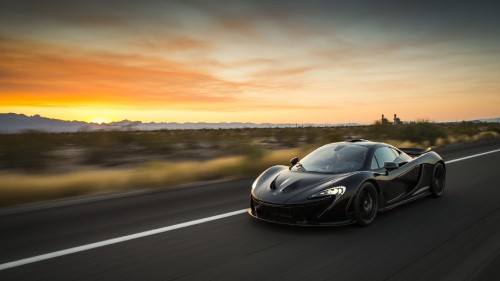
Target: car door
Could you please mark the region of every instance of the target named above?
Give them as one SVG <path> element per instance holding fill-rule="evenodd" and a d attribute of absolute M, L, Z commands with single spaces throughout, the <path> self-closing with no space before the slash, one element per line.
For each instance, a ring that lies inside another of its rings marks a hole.
<path fill-rule="evenodd" d="M 384 166 L 385 162 L 393 162 L 397 157 L 391 148 L 383 146 L 379 148 L 374 152 L 372 162 L 372 170 L 373 170 L 383 175 L 376 177 L 377 180 L 386 202 L 390 202 L 398 198 L 403 195 L 405 191 L 405 187 L 403 182 L 395 180 L 396 176 L 397 170 L 392 171 L 390 175 L 384 175 L 385 171 Z"/>
<path fill-rule="evenodd" d="M 409 160 L 401 156 L 399 152 L 389 147 L 381 147 L 376 150 L 373 156 L 376 162 L 378 169 L 374 170 L 382 175 L 376 178 L 383 194 L 386 204 L 394 203 L 405 198 L 414 188 L 417 183 L 420 176 L 420 166 L 404 165 L 397 169 L 391 171 L 385 176 L 384 162 L 398 162 L 405 163 Z M 371 165 L 375 168 L 375 163 Z"/>

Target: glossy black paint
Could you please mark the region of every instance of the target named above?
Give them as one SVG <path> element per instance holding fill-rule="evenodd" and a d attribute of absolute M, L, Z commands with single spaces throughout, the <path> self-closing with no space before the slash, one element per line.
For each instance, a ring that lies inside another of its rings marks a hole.
<path fill-rule="evenodd" d="M 430 195 L 430 187 L 432 182 L 434 167 L 439 163 L 445 166 L 444 162 L 438 154 L 432 151 L 425 150 L 419 151 L 413 149 L 412 157 L 399 149 L 387 144 L 367 141 L 363 140 L 358 142 L 343 142 L 334 144 L 366 146 L 368 150 L 362 168 L 353 172 L 340 174 L 309 172 L 299 169 L 300 162 L 291 168 L 281 165 L 271 167 L 262 173 L 255 181 L 252 187 L 249 214 L 258 219 L 279 223 L 302 225 L 338 225 L 356 222 L 356 216 L 353 203 L 358 193 L 359 188 L 366 182 L 370 182 L 375 186 L 378 196 L 378 212 L 385 211 L 414 200 Z M 394 149 L 400 156 L 394 160 L 398 165 L 389 164 L 377 169 L 371 169 L 371 163 L 375 151 L 382 147 L 388 147 Z M 314 198 L 310 197 L 330 188 L 339 186 L 345 187 L 345 192 L 341 196 L 335 195 Z M 392 167 L 388 171 L 385 167 Z"/>

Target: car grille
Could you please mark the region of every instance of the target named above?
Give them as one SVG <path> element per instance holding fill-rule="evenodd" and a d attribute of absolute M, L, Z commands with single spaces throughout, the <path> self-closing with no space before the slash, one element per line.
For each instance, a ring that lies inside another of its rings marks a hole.
<path fill-rule="evenodd" d="M 327 198 L 323 200 L 300 205 L 285 205 L 273 204 L 252 199 L 252 206 L 251 206 L 253 214 L 257 217 L 266 220 L 284 223 L 299 224 L 314 224 L 319 222 L 318 217 L 331 203 L 334 200 L 331 198 Z"/>

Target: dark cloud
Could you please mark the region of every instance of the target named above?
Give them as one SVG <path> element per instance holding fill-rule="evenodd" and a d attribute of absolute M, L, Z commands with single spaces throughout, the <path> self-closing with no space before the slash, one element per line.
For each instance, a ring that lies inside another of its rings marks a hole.
<path fill-rule="evenodd" d="M 90 1 L 22 1 L 3 1 L 1 5 L 1 10 L 0 14 L 12 21 L 12 24 L 32 24 L 52 22 L 58 24 L 66 24 L 87 25 L 96 27 L 107 26 L 114 26 L 126 23 L 126 14 L 120 14 L 119 10 L 113 10 L 109 3 L 104 4 L 104 1 L 100 4 Z"/>
<path fill-rule="evenodd" d="M 483 31 L 493 31 L 499 27 L 500 19 L 498 12 L 500 8 L 500 2 L 484 0 L 474 1 L 449 1 L 373 0 L 301 1 L 286 0 L 278 1 L 161 1 L 156 0 L 134 1 L 86 1 L 80 0 L 74 1 L 52 0 L 47 1 L 14 0 L 1 2 L 1 15 L 17 15 L 22 16 L 26 19 L 51 19 L 63 22 L 73 22 L 83 24 L 124 24 L 129 20 L 166 20 L 177 13 L 185 13 L 187 9 L 201 11 L 229 28 L 233 27 L 240 31 L 255 22 L 266 20 L 275 24 L 296 22 L 301 23 L 316 22 L 317 26 L 328 26 L 332 24 L 356 24 L 361 22 L 376 23 L 386 26 L 417 29 L 426 27 L 451 29 L 461 27 L 466 30 Z"/>
<path fill-rule="evenodd" d="M 500 7 L 500 1 L 424 1 L 402 0 L 382 0 L 378 1 L 366 0 L 361 1 L 357 0 L 343 1 L 214 1 L 183 1 L 194 8 L 203 10 L 222 23 L 222 25 L 239 31 L 250 30 L 253 23 L 261 21 L 268 21 L 273 24 L 284 26 L 308 26 L 312 31 L 318 28 L 323 30 L 341 25 L 372 25 L 397 30 L 411 32 L 422 30 L 444 31 L 460 30 L 471 35 L 479 33 L 490 34 L 497 31 L 500 26 L 500 18 L 498 14 Z"/>

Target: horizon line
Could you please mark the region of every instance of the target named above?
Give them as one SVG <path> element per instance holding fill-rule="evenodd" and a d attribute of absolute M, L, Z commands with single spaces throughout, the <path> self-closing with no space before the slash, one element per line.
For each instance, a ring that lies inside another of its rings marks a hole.
<path fill-rule="evenodd" d="M 78 120 L 61 119 L 43 116 L 39 114 L 29 115 L 22 113 L 9 112 L 7 113 L 0 113 L 6 115 L 12 114 L 13 115 L 20 115 L 25 116 L 30 118 L 37 117 L 54 120 L 69 122 L 80 122 L 89 124 L 100 125 L 110 125 L 114 123 L 118 123 L 126 121 L 133 123 L 150 124 L 160 124 L 165 123 L 170 124 L 174 123 L 179 124 L 231 124 L 238 123 L 242 124 L 269 125 L 329 125 L 370 125 L 376 123 L 381 118 L 372 120 L 372 122 L 342 122 L 338 123 L 330 122 L 313 123 L 309 122 L 305 123 L 292 122 L 288 123 L 275 123 L 269 122 L 259 123 L 247 121 L 228 121 L 214 122 L 192 121 L 188 122 L 168 121 L 150 121 L 150 122 L 139 120 L 135 120 L 123 119 L 118 121 L 102 122 L 101 123 Z M 450 123 L 469 122 L 485 120 L 492 120 L 497 119 L 497 121 L 492 123 L 500 123 L 500 117 L 486 117 L 482 118 L 457 120 L 429 120 L 424 118 L 420 119 L 412 120 L 403 120 L 400 122 L 407 123 L 417 123 L 421 122 L 438 123 Z"/>

